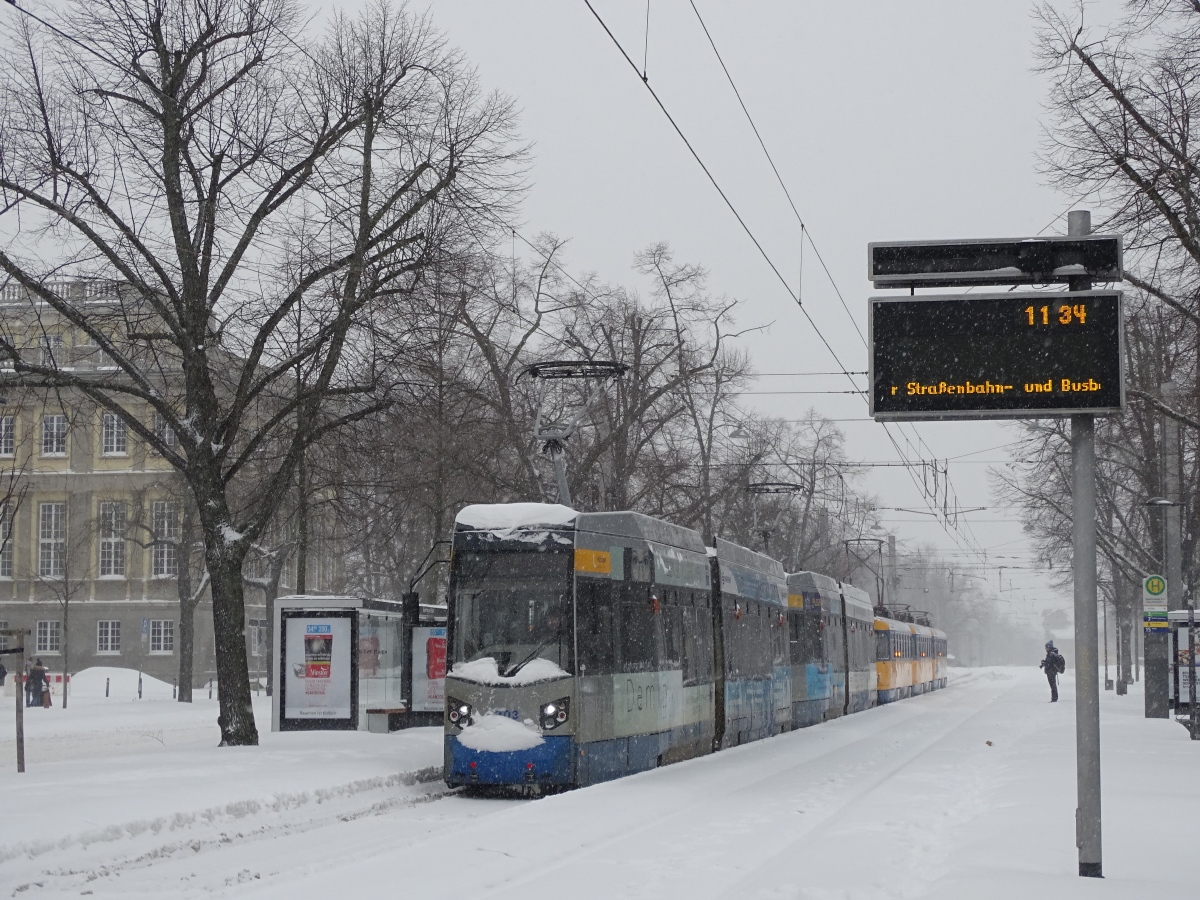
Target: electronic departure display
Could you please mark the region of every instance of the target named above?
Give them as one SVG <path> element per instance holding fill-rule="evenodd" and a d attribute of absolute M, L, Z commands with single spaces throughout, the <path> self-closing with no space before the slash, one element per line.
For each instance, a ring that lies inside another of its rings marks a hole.
<path fill-rule="evenodd" d="M 1119 291 L 1085 291 L 1081 292 L 947 295 L 923 297 L 878 297 L 870 299 L 870 352 L 871 414 L 878 419 L 998 418 L 1055 416 L 1077 413 L 1115 414 L 1124 407 L 1123 334 L 1123 300 Z"/>

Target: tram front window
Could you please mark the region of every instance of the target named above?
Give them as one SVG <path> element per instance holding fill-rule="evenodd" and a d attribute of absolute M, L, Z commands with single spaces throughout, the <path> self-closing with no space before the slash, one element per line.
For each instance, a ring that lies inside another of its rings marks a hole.
<path fill-rule="evenodd" d="M 454 661 L 465 662 L 488 657 L 495 658 L 499 674 L 509 678 L 534 658 L 545 658 L 569 673 L 572 669 L 572 646 L 569 555 L 552 552 L 500 552 L 486 553 L 457 551 L 454 558 L 456 570 Z"/>

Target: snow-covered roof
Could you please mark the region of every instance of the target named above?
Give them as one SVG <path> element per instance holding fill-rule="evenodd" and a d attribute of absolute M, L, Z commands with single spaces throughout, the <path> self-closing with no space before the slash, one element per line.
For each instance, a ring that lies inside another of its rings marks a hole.
<path fill-rule="evenodd" d="M 560 528 L 573 526 L 579 514 L 576 510 L 560 504 L 524 503 L 503 504 L 474 504 L 464 507 L 456 517 L 456 526 L 461 529 L 485 531 L 500 534 L 506 534 L 522 528 Z"/>

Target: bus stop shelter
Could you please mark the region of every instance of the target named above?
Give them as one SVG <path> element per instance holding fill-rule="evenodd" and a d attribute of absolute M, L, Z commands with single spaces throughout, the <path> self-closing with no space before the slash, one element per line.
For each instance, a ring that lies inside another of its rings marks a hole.
<path fill-rule="evenodd" d="M 276 599 L 271 658 L 276 686 L 272 699 L 272 730 L 365 730 L 383 732 L 421 725 L 438 725 L 442 721 L 446 659 L 445 607 L 421 605 L 413 594 L 401 601 L 342 596 L 296 595 Z"/>

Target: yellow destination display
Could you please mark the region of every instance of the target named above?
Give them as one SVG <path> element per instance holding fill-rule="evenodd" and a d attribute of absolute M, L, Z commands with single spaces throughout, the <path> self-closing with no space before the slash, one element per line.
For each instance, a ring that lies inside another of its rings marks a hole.
<path fill-rule="evenodd" d="M 1076 292 L 945 295 L 922 297 L 879 297 L 870 299 L 870 364 L 872 416 L 881 419 L 1003 418 L 1070 415 L 1075 413 L 1114 414 L 1124 409 L 1122 294 L 1117 291 L 1080 291 Z"/>

